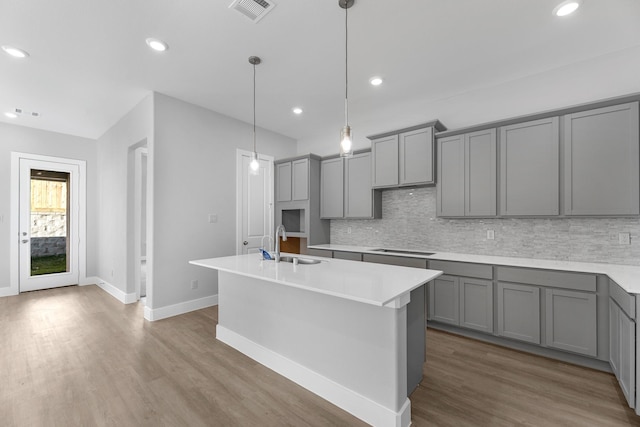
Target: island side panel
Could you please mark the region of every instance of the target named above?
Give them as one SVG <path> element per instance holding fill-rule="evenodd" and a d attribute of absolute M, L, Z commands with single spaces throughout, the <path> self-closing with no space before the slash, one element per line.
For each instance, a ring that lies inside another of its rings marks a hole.
<path fill-rule="evenodd" d="M 357 393 L 398 414 L 411 409 L 407 397 L 407 343 L 406 306 L 399 308 L 380 307 L 307 291 L 257 279 L 219 271 L 219 318 L 218 325 L 309 369 Z"/>
<path fill-rule="evenodd" d="M 410 301 L 407 308 L 407 396 L 412 393 L 422 380 L 423 376 L 423 370 L 426 354 L 426 285 L 423 285 L 410 292 Z"/>

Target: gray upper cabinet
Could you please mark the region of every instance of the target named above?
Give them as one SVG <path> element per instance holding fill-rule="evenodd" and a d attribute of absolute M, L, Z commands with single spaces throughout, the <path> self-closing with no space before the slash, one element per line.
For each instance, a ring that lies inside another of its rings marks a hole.
<path fill-rule="evenodd" d="M 307 158 L 292 161 L 292 200 L 297 201 L 309 199 L 309 161 Z"/>
<path fill-rule="evenodd" d="M 552 347 L 594 357 L 597 357 L 597 317 L 596 294 L 556 289 L 546 289 L 546 345 Z"/>
<path fill-rule="evenodd" d="M 399 159 L 398 142 L 398 135 L 392 135 L 376 139 L 371 141 L 372 145 L 372 185 L 374 188 L 383 187 L 390 187 L 397 186 L 399 181 L 399 176 L 398 172 L 399 168 L 398 157 Z"/>
<path fill-rule="evenodd" d="M 569 114 L 564 117 L 564 209 L 566 215 L 636 215 L 640 213 L 640 180 L 639 165 L 640 151 L 638 102 Z"/>
<path fill-rule="evenodd" d="M 371 182 L 372 177 L 371 170 L 371 151 L 363 152 L 357 152 L 351 157 L 344 159 L 339 157 L 323 159 L 321 163 L 321 197 L 320 206 L 321 218 L 329 219 L 346 218 L 379 218 L 381 214 L 381 195 L 372 189 Z"/>
<path fill-rule="evenodd" d="M 559 215 L 559 121 L 558 116 L 544 119 L 500 127 L 500 214 L 506 216 L 548 216 Z"/>
<path fill-rule="evenodd" d="M 292 168 L 291 161 L 283 163 L 276 164 L 276 201 L 279 202 L 291 201 L 292 195 L 292 185 L 291 187 L 292 177 L 291 172 Z"/>
<path fill-rule="evenodd" d="M 320 204 L 321 218 L 342 218 L 344 215 L 344 182 L 343 159 L 339 157 L 337 158 L 326 159 L 321 161 L 321 197 Z"/>
<path fill-rule="evenodd" d="M 434 150 L 433 127 L 427 127 L 427 128 L 404 132 L 399 135 L 399 185 L 432 184 L 435 182 L 434 166 Z"/>
<path fill-rule="evenodd" d="M 497 300 L 498 306 L 497 310 L 498 320 L 498 335 L 536 344 L 540 344 L 540 288 L 533 286 L 499 282 L 497 283 L 498 296 Z"/>
<path fill-rule="evenodd" d="M 434 132 L 446 129 L 438 120 L 409 128 L 367 137 L 371 140 L 372 148 L 372 188 L 386 188 L 404 186 L 434 184 L 436 176 L 435 171 L 435 151 Z"/>
<path fill-rule="evenodd" d="M 276 163 L 276 202 L 302 201 L 309 199 L 309 158 L 301 158 L 280 163 Z"/>
<path fill-rule="evenodd" d="M 464 199 L 465 190 L 464 157 L 464 135 L 457 135 L 437 140 L 437 167 L 438 181 L 436 190 L 437 192 L 437 212 L 438 216 L 447 217 L 447 216 L 458 217 L 463 217 L 465 212 Z"/>
<path fill-rule="evenodd" d="M 344 173 L 345 177 L 344 181 L 344 208 L 344 216 L 347 218 L 377 218 L 381 216 L 381 199 L 379 193 L 372 190 L 371 179 L 372 175 L 371 170 L 372 163 L 371 158 L 371 152 L 355 153 L 352 157 L 346 159 L 345 164 Z"/>
<path fill-rule="evenodd" d="M 495 128 L 481 131 L 438 139 L 437 162 L 438 179 L 437 190 L 437 210 L 438 216 L 447 217 L 484 217 L 496 215 L 496 163 L 497 159 L 496 144 L 496 133 Z"/>

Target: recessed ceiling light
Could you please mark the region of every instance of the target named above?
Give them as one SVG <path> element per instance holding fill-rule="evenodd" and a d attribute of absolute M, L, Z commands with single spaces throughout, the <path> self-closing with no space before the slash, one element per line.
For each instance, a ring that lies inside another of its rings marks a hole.
<path fill-rule="evenodd" d="M 553 14 L 559 17 L 561 17 L 569 15 L 576 11 L 580 7 L 582 0 L 568 0 L 564 1 L 555 7 L 553 11 Z"/>
<path fill-rule="evenodd" d="M 168 45 L 164 42 L 158 39 L 152 38 L 147 38 L 146 41 L 147 45 L 151 48 L 156 51 L 161 52 L 168 50 Z"/>
<path fill-rule="evenodd" d="M 28 52 L 25 51 L 11 46 L 2 46 L 2 49 L 8 54 L 14 57 L 19 58 L 25 58 L 29 56 Z"/>
<path fill-rule="evenodd" d="M 294 114 L 299 115 L 303 113 L 303 112 L 302 108 L 298 107 L 294 107 L 292 110 Z"/>
<path fill-rule="evenodd" d="M 5 112 L 4 115 L 9 118 L 14 119 L 18 117 L 18 115 L 16 113 L 12 112 Z"/>
<path fill-rule="evenodd" d="M 370 80 L 370 84 L 374 86 L 378 86 L 382 84 L 383 83 L 383 79 L 380 77 L 375 76 L 377 77 L 372 77 Z"/>

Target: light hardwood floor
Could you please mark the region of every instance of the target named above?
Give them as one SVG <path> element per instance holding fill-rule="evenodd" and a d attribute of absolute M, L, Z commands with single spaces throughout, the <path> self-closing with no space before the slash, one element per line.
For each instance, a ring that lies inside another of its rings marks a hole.
<path fill-rule="evenodd" d="M 150 323 L 143 320 L 141 304 L 123 305 L 94 285 L 34 292 L 0 299 L 0 426 L 358 426 L 364 424 L 350 415 L 216 340 L 215 335 L 216 307 Z M 429 329 L 427 336 L 428 350 L 424 381 L 411 397 L 413 426 L 621 426 L 640 425 L 640 419 L 627 406 L 612 375 L 561 363 Z"/>

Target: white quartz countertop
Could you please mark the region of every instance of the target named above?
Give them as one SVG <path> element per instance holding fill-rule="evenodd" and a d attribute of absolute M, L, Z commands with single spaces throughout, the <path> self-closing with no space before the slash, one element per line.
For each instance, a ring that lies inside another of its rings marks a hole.
<path fill-rule="evenodd" d="M 396 253 L 388 251 L 384 252 L 376 251 L 379 247 L 366 247 L 326 244 L 310 246 L 308 248 L 336 251 L 367 253 L 382 255 L 422 258 L 433 260 L 464 262 L 518 267 L 589 273 L 606 275 L 629 293 L 640 294 L 640 267 L 636 266 L 612 264 L 555 260 L 497 256 L 451 253 L 425 250 L 416 252 L 434 253 L 430 255 L 416 253 L 406 254 L 407 249 L 394 248 L 400 251 Z"/>
<path fill-rule="evenodd" d="M 191 264 L 260 279 L 306 290 L 378 306 L 389 305 L 412 290 L 441 275 L 442 271 L 357 262 L 301 255 L 292 255 L 304 258 L 311 258 L 321 260 L 319 264 L 308 265 L 262 260 L 259 254 L 250 254 L 189 261 Z"/>

